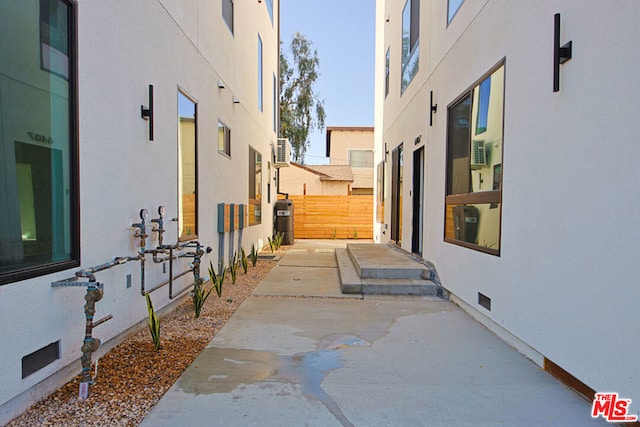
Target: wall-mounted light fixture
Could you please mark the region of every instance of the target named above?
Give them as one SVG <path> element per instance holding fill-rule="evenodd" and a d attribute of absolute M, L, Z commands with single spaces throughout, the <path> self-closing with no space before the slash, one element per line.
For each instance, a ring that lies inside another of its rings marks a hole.
<path fill-rule="evenodd" d="M 233 103 L 235 104 L 239 104 L 240 102 L 240 101 L 234 94 L 233 99 Z"/>
<path fill-rule="evenodd" d="M 430 126 L 433 126 L 433 114 L 437 112 L 437 104 L 434 104 L 433 99 L 433 91 L 430 91 Z"/>
<path fill-rule="evenodd" d="M 556 13 L 554 16 L 554 59 L 553 82 L 553 92 L 558 92 L 560 84 L 560 65 L 563 64 L 572 58 L 572 40 L 561 46 L 560 45 L 560 41 L 561 23 L 560 14 Z"/>
<path fill-rule="evenodd" d="M 414 145 L 418 145 L 421 141 L 421 135 L 419 135 L 415 138 L 414 142 Z"/>
<path fill-rule="evenodd" d="M 149 107 L 145 109 L 144 105 L 141 105 L 141 118 L 148 121 L 149 135 L 149 141 L 154 141 L 154 127 L 153 122 L 154 118 L 153 109 L 153 85 L 148 85 L 148 97 Z"/>
<path fill-rule="evenodd" d="M 387 162 L 389 154 L 389 149 L 388 151 L 387 143 L 384 144 L 385 158 L 385 162 Z"/>
<path fill-rule="evenodd" d="M 220 89 L 224 89 L 225 87 L 224 83 L 219 79 L 217 81 L 217 87 Z"/>

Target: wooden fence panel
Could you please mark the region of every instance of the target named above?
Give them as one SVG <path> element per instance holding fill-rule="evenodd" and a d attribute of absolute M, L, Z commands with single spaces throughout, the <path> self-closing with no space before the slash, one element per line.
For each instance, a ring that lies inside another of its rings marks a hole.
<path fill-rule="evenodd" d="M 294 209 L 294 238 L 299 239 L 353 239 L 356 235 L 358 239 L 373 239 L 373 196 L 369 195 L 334 196 L 300 195 L 292 195 L 288 197 L 293 201 Z"/>

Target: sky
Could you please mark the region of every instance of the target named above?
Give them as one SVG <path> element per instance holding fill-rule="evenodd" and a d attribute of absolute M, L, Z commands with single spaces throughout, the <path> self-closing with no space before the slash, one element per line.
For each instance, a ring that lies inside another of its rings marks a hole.
<path fill-rule="evenodd" d="M 325 100 L 326 119 L 325 126 L 374 126 L 374 61 L 375 39 L 375 0 L 280 0 L 281 33 L 282 47 L 288 53 L 291 40 L 295 32 L 299 32 L 311 41 L 318 54 L 320 75 L 314 87 L 317 94 Z M 314 131 L 310 136 L 310 143 L 305 156 L 305 164 L 328 164 L 326 153 L 326 133 L 324 128 L 322 131 Z"/>

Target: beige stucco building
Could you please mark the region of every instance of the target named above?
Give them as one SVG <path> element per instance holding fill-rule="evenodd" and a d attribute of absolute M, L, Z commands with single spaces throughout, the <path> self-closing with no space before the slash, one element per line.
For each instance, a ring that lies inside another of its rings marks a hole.
<path fill-rule="evenodd" d="M 347 165 L 351 167 L 353 174 L 353 182 L 351 186 L 351 194 L 358 195 L 373 195 L 373 189 L 374 145 L 374 127 L 326 127 L 326 155 L 330 160 L 330 165 Z"/>

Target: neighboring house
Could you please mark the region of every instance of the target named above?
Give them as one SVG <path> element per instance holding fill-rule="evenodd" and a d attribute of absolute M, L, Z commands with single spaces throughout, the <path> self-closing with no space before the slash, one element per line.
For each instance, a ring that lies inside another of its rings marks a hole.
<path fill-rule="evenodd" d="M 374 141 L 374 127 L 326 127 L 326 156 L 330 158 L 330 165 L 349 165 L 353 173 L 353 182 L 351 186 L 351 194 L 356 195 L 373 195 Z"/>
<path fill-rule="evenodd" d="M 637 192 L 639 148 L 637 135 L 640 55 L 629 53 L 629 47 L 640 44 L 640 10 L 636 0 L 619 0 L 613 5 L 599 0 L 523 2 L 500 0 L 377 0 L 376 37 L 376 207 L 375 240 L 394 243 L 434 264 L 442 283 L 454 301 L 549 372 L 562 376 L 585 394 L 613 391 L 632 401 L 631 414 L 640 409 L 640 327 L 639 294 L 640 222 L 635 218 L 640 208 Z M 559 49 L 571 40 L 574 56 L 565 63 L 567 49 Z"/>
<path fill-rule="evenodd" d="M 333 165 L 302 165 L 291 161 L 290 167 L 280 168 L 280 192 L 292 195 L 349 195 L 354 178 L 351 167 L 347 166 Z"/>
<path fill-rule="evenodd" d="M 80 372 L 81 347 L 85 331 L 85 286 L 52 287 L 52 283 L 68 282 L 78 270 L 110 263 L 117 257 L 137 257 L 143 249 L 154 250 L 161 239 L 166 246 L 199 242 L 214 249 L 203 260 L 202 276 L 208 261 L 227 256 L 233 245 L 259 244 L 272 233 L 275 171 L 271 154 L 277 131 L 279 26 L 279 1 L 256 2 L 159 0 L 122 3 L 114 0 L 25 0 L 0 3 L 0 260 L 0 325 L 3 344 L 0 350 L 0 425 L 5 423 L 28 406 Z M 145 270 L 138 259 L 94 274 L 104 288 L 104 297 L 96 303 L 96 320 L 110 314 L 114 317 L 92 332 L 106 343 L 92 356 L 94 360 L 148 316 L 143 292 L 169 281 L 168 261 L 156 264 L 147 253 Z M 177 249 L 173 254 L 185 256 L 173 261 L 174 274 L 188 272 L 173 282 L 174 292 L 191 289 L 189 250 Z M 172 302 L 166 285 L 151 293 L 156 309 L 162 310 Z M 140 239 L 141 209 L 147 209 L 145 239 Z M 152 231 L 160 225 L 158 207 L 164 206 L 164 234 Z M 220 228 L 231 223 L 236 233 Z M 217 214 L 226 213 L 227 224 Z"/>

